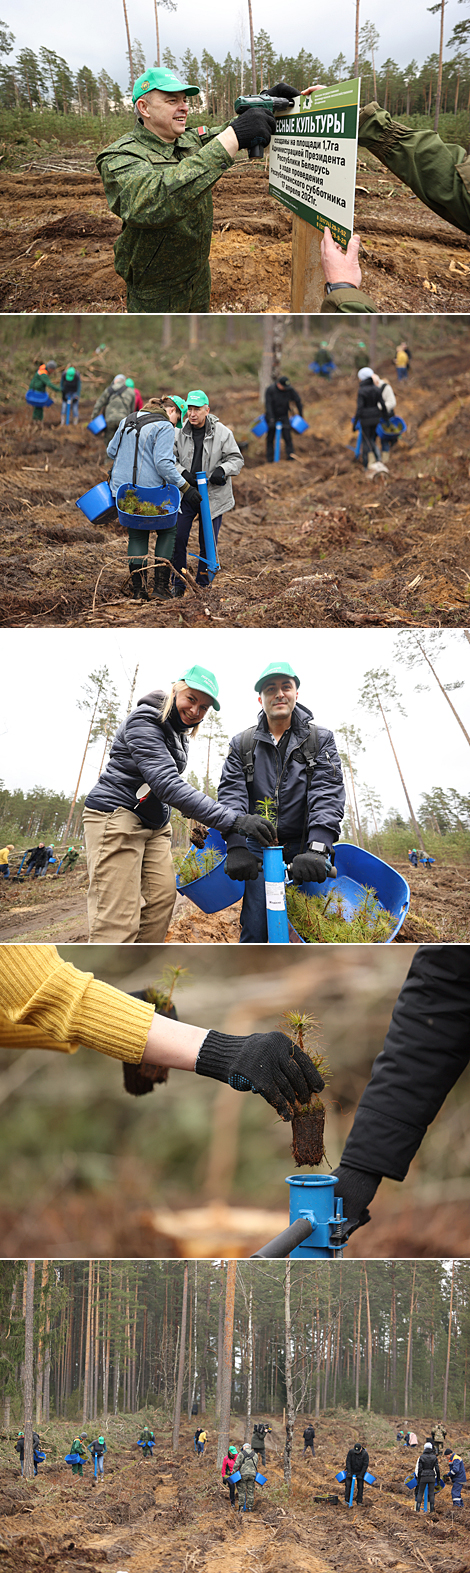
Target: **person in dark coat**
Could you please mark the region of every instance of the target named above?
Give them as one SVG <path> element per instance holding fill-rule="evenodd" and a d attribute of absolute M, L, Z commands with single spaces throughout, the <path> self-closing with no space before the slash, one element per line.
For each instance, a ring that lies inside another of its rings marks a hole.
<path fill-rule="evenodd" d="M 470 947 L 463 945 L 436 945 L 419 947 L 395 1005 L 383 1050 L 375 1062 L 370 1080 L 361 1099 L 337 1171 L 336 1194 L 343 1196 L 343 1213 L 358 1228 L 370 1220 L 369 1207 L 383 1176 L 403 1181 L 429 1125 L 436 1117 L 446 1097 L 470 1061 Z"/>
<path fill-rule="evenodd" d="M 278 841 L 284 848 L 285 861 L 291 863 L 295 883 L 309 880 L 323 883 L 327 876 L 327 860 L 339 832 L 344 810 L 345 796 L 341 764 L 332 731 L 312 726 L 312 711 L 298 702 L 299 679 L 287 661 L 269 663 L 255 684 L 261 708 L 258 724 L 251 729 L 252 739 L 253 775 L 244 767 L 243 750 L 244 733 L 237 734 L 231 741 L 218 789 L 218 802 L 239 812 L 252 811 L 256 803 L 267 797 L 274 803 Z M 265 883 L 260 867 L 260 849 L 253 840 L 236 832 L 228 834 L 226 870 L 231 879 L 246 881 L 241 914 L 241 943 L 267 943 Z M 311 744 L 316 755 L 307 756 Z"/>
<path fill-rule="evenodd" d="M 33 873 L 33 878 L 38 877 L 49 861 L 49 855 L 50 849 L 41 842 L 38 846 L 30 850 L 28 856 L 28 860 L 25 867 L 25 874 Z"/>
<path fill-rule="evenodd" d="M 274 462 L 274 445 L 276 424 L 282 421 L 282 435 L 284 442 L 286 460 L 293 460 L 293 446 L 292 433 L 289 421 L 289 409 L 291 404 L 295 404 L 299 415 L 303 414 L 302 402 L 299 394 L 292 386 L 287 376 L 280 376 L 276 381 L 269 385 L 265 392 L 265 415 L 268 426 L 266 452 L 266 457 L 268 464 Z"/>
<path fill-rule="evenodd" d="M 258 1467 L 260 1462 L 266 1467 L 266 1460 L 265 1441 L 266 1435 L 270 1432 L 271 1428 L 267 1426 L 262 1422 L 256 1422 L 253 1427 L 253 1432 L 251 1440 L 251 1449 L 258 1453 Z"/>
<path fill-rule="evenodd" d="M 224 837 L 243 822 L 243 833 L 255 834 L 259 844 L 269 845 L 273 839 L 272 829 L 259 818 L 216 803 L 180 778 L 187 765 L 190 735 L 194 736 L 211 705 L 219 711 L 218 685 L 213 673 L 200 666 L 192 666 L 172 685 L 169 695 L 157 689 L 144 697 L 117 730 L 104 773 L 87 797 L 83 816 L 89 877 L 88 908 L 90 941 L 149 942 L 164 941 L 175 901 L 176 883 L 171 853 L 171 807 L 219 830 Z"/>
<path fill-rule="evenodd" d="M 365 1448 L 360 1443 L 356 1443 L 348 1452 L 346 1461 L 345 1500 L 349 1505 L 353 1476 L 356 1478 L 357 1488 L 357 1504 L 361 1504 L 363 1499 L 364 1479 L 369 1463 L 369 1456 Z"/>
<path fill-rule="evenodd" d="M 448 1463 L 448 1474 L 443 1477 L 444 1481 L 451 1484 L 452 1503 L 453 1507 L 462 1507 L 462 1485 L 466 1483 L 466 1473 L 463 1459 L 451 1449 L 446 1449 L 444 1456 Z"/>
<path fill-rule="evenodd" d="M 304 1447 L 303 1458 L 309 1449 L 313 1458 L 315 1455 L 314 1441 L 315 1437 L 315 1429 L 312 1423 L 308 1423 L 303 1433 Z"/>
<path fill-rule="evenodd" d="M 428 1440 L 424 1445 L 423 1451 L 414 1468 L 418 1483 L 415 1492 L 416 1513 L 420 1511 L 426 1485 L 428 1486 L 428 1504 L 430 1512 L 434 1511 L 436 1486 L 440 1481 L 440 1474 L 437 1454 L 435 1453 L 432 1442 Z"/>
<path fill-rule="evenodd" d="M 61 416 L 61 426 L 66 425 L 67 405 L 68 401 L 71 400 L 71 409 L 73 424 L 77 426 L 79 418 L 79 400 L 81 388 L 81 378 L 74 366 L 70 365 L 66 369 L 62 375 L 60 385 L 62 397 Z"/>
<path fill-rule="evenodd" d="M 377 427 L 382 416 L 387 418 L 387 409 L 379 388 L 374 384 L 372 368 L 364 367 L 358 373 L 359 387 L 356 412 L 353 422 L 354 432 L 360 426 L 362 434 L 362 461 L 364 469 L 373 468 L 380 463 L 380 457 L 376 442 Z"/>

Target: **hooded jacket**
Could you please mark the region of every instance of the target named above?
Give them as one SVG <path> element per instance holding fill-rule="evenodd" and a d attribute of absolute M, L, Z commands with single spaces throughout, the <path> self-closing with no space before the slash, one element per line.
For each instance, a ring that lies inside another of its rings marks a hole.
<path fill-rule="evenodd" d="M 184 483 L 173 457 L 174 443 L 174 427 L 163 411 L 155 413 L 155 422 L 143 424 L 138 432 L 136 484 L 145 487 L 160 487 L 171 483 L 181 491 Z M 107 452 L 114 462 L 110 478 L 110 486 L 114 498 L 121 485 L 132 483 L 136 438 L 136 429 L 124 430 L 126 417 L 123 418 L 108 445 Z M 155 527 L 165 528 L 165 518 L 155 519 Z"/>
<path fill-rule="evenodd" d="M 278 839 L 281 844 L 301 840 L 307 806 L 305 846 L 313 839 L 323 841 L 331 848 L 338 836 L 344 812 L 345 794 L 341 765 L 332 731 L 318 727 L 318 751 L 307 801 L 307 764 L 303 754 L 298 754 L 299 746 L 308 736 L 312 711 L 297 702 L 292 713 L 290 730 L 283 760 L 272 734 L 264 711 L 260 712 L 257 724 L 253 782 L 248 785 L 245 779 L 240 752 L 242 733 L 236 735 L 230 743 L 228 756 L 224 763 L 218 791 L 219 802 L 231 807 L 236 813 L 255 812 L 256 802 L 268 796 L 278 803 Z M 243 837 L 229 836 L 229 845 L 243 844 Z"/>
<path fill-rule="evenodd" d="M 434 1120 L 446 1097 L 470 1061 L 470 946 L 434 945 L 420 948 L 415 956 L 394 1008 L 383 1050 L 374 1063 L 370 1081 L 363 1094 L 341 1160 L 347 1166 L 403 1180 L 430 1123 Z"/>
<path fill-rule="evenodd" d="M 433 1449 L 428 1447 L 422 1453 L 415 1467 L 415 1473 L 418 1480 L 422 1479 L 424 1483 L 439 1482 L 440 1478 L 440 1471 L 437 1457 Z"/>
<path fill-rule="evenodd" d="M 134 411 L 134 401 L 135 395 L 134 390 L 125 386 L 117 389 L 111 383 L 104 389 L 95 402 L 92 412 L 92 420 L 102 412 L 105 417 L 109 435 L 114 434 L 121 420 Z"/>
<path fill-rule="evenodd" d="M 368 1453 L 364 1447 L 357 1453 L 353 1447 L 348 1451 L 346 1462 L 346 1474 L 351 1477 L 355 1476 L 358 1480 L 364 1477 L 369 1465 L 369 1457 Z"/>
<path fill-rule="evenodd" d="M 371 377 L 362 381 L 359 386 L 356 412 L 353 424 L 354 431 L 359 423 L 364 430 L 375 429 L 382 416 L 387 417 L 387 408 L 379 388 L 377 388 Z"/>
<path fill-rule="evenodd" d="M 161 713 L 166 695 L 162 691 L 152 691 L 139 701 L 137 707 L 119 727 L 113 742 L 107 766 L 87 798 L 85 807 L 107 814 L 122 806 L 130 810 L 145 827 L 159 829 L 168 824 L 173 806 L 187 817 L 193 817 L 219 830 L 225 838 L 233 826 L 237 811 L 219 805 L 180 779 L 187 765 L 189 744 L 188 737 L 174 706 L 170 716 L 162 722 Z M 150 788 L 150 795 L 139 802 L 136 796 L 138 789 L 146 783 Z"/>
<path fill-rule="evenodd" d="M 219 466 L 223 467 L 226 477 L 225 486 L 208 486 L 208 495 L 212 519 L 235 507 L 231 477 L 238 475 L 245 463 L 231 430 L 216 417 L 209 412 L 206 417 L 201 468 L 209 476 Z M 175 457 L 178 469 L 190 471 L 194 454 L 193 429 L 187 418 L 181 430 L 176 432 Z"/>

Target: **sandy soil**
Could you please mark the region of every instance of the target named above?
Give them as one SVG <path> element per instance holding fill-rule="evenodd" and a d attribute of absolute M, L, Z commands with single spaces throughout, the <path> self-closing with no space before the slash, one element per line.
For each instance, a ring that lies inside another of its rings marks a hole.
<path fill-rule="evenodd" d="M 66 151 L 46 156 L 17 173 L 4 172 L 0 185 L 0 308 L 4 311 L 49 312 L 72 311 L 119 312 L 125 310 L 125 287 L 114 271 L 112 246 L 121 225 L 109 212 L 92 154 L 80 156 L 82 172 L 69 168 Z M 358 166 L 355 228 L 362 234 L 363 285 L 381 312 L 467 312 L 470 300 L 470 260 L 467 255 L 468 236 L 432 213 L 368 153 Z M 213 311 L 277 311 L 290 310 L 291 217 L 269 193 L 265 166 L 240 160 L 214 187 L 214 229 L 211 255 Z"/>
<path fill-rule="evenodd" d="M 398 407 L 409 429 L 389 457 L 389 474 L 368 478 L 351 451 L 351 417 L 357 397 L 354 375 L 337 377 L 329 384 L 299 380 L 310 431 L 295 440 L 296 462 L 265 466 L 263 444 L 250 434 L 259 409 L 255 394 L 229 391 L 217 400 L 217 412 L 244 444 L 245 467 L 233 486 L 237 507 L 224 519 L 219 546 L 221 569 L 207 592 L 190 580 L 186 595 L 177 601 L 144 603 L 131 600 L 124 533 L 118 524 L 90 525 L 75 505 L 75 499 L 106 476 L 103 444 L 85 429 L 91 406 L 83 402 L 80 427 L 60 429 L 57 408 L 49 411 L 43 428 L 34 427 L 26 405 L 17 411 L 4 406 L 0 458 L 0 570 L 3 578 L 1 620 L 9 626 L 330 626 L 465 626 L 470 609 L 470 472 L 468 454 L 470 431 L 470 374 L 464 353 L 437 353 L 431 365 L 416 357 L 412 381 L 400 390 Z"/>
<path fill-rule="evenodd" d="M 75 870 L 56 879 L 51 875 L 41 879 L 17 884 L 12 881 L 0 884 L 0 939 L 2 943 L 21 942 L 83 943 L 88 941 L 86 902 L 87 879 L 83 858 Z M 411 892 L 410 910 L 395 943 L 469 942 L 470 938 L 470 868 L 442 864 L 430 871 L 410 869 L 409 861 L 397 859 L 394 866 L 409 881 Z M 178 894 L 165 943 L 204 944 L 238 944 L 241 901 L 220 913 L 206 915 L 188 898 Z"/>
<path fill-rule="evenodd" d="M 316 1422 L 316 1458 L 301 1459 L 301 1436 L 307 1417 L 297 1416 L 290 1495 L 285 1494 L 282 1465 L 283 1433 L 281 1419 L 274 1419 L 266 1453 L 267 1486 L 256 1489 L 254 1511 L 248 1516 L 231 1507 L 216 1468 L 216 1435 L 209 1422 L 209 1438 L 202 1463 L 196 1460 L 192 1448 L 193 1423 L 182 1420 L 178 1455 L 172 1453 L 170 1432 L 158 1413 L 154 1424 L 158 1441 L 152 1461 L 143 1462 L 136 1446 L 129 1446 L 130 1417 L 111 1419 L 107 1430 L 108 1450 L 104 1483 L 93 1490 L 91 1467 L 85 1468 L 83 1479 L 73 1477 L 65 1464 L 45 1463 L 35 1483 L 21 1481 L 15 1468 L 0 1468 L 0 1551 L 4 1573 L 22 1573 L 26 1570 L 101 1573 L 110 1566 L 142 1573 L 250 1573 L 253 1568 L 280 1573 L 370 1573 L 370 1569 L 395 1569 L 399 1573 L 468 1573 L 468 1489 L 459 1515 L 452 1513 L 449 1487 L 437 1495 L 435 1515 L 418 1515 L 403 1481 L 412 1473 L 417 1451 L 397 1447 L 395 1423 L 373 1416 L 363 1417 L 358 1428 L 352 1416 L 330 1410 Z M 334 1475 L 344 1465 L 345 1445 L 365 1439 L 377 1485 L 365 1488 L 363 1506 L 348 1508 Z M 234 1416 L 231 1435 L 237 1444 L 243 1442 L 244 1419 Z M 431 1421 L 408 1419 L 422 1444 Z M 469 1427 L 459 1425 L 456 1445 L 467 1454 Z M 73 1433 L 69 1426 L 62 1445 L 65 1453 Z M 336 1504 L 327 1501 L 329 1493 L 340 1497 Z M 135 1436 L 142 1427 L 135 1416 Z"/>

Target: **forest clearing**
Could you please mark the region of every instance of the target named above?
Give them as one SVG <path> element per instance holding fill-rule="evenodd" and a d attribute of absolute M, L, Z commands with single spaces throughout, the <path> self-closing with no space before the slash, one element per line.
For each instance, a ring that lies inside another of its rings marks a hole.
<path fill-rule="evenodd" d="M 302 398 L 310 431 L 294 438 L 295 464 L 265 465 L 264 444 L 250 431 L 261 409 L 257 387 L 256 318 L 244 353 L 248 374 L 242 368 L 238 321 L 198 323 L 200 341 L 162 354 L 157 342 L 142 355 L 135 343 L 135 324 L 125 319 L 129 346 L 106 344 L 103 357 L 80 348 L 80 318 L 54 319 L 45 338 L 63 360 L 72 355 L 85 376 L 80 421 L 88 421 L 93 406 L 87 388 L 99 391 L 121 358 L 145 375 L 144 387 L 207 377 L 213 410 L 243 445 L 244 467 L 234 484 L 235 509 L 224 516 L 219 546 L 221 567 L 208 591 L 198 587 L 191 571 L 183 600 L 133 602 L 126 557 L 126 535 L 119 523 L 90 524 L 75 506 L 76 499 L 106 477 L 108 463 L 102 443 L 81 425 L 60 429 L 58 408 L 46 412 L 44 427 L 33 426 L 22 389 L 32 357 L 22 326 L 20 354 L 7 349 L 9 390 L 2 406 L 0 557 L 3 577 L 2 624 L 15 627 L 251 627 L 464 626 L 468 622 L 470 580 L 468 439 L 470 428 L 470 376 L 463 323 L 415 323 L 412 381 L 399 387 L 397 409 L 408 429 L 387 459 L 390 471 L 370 478 L 354 459 L 351 426 L 358 384 L 353 359 L 360 329 L 339 324 L 328 341 L 339 366 L 331 381 L 312 376 L 307 366 L 315 350 L 308 326 L 306 341 L 287 328 L 282 359 Z M 382 376 L 394 380 L 393 318 L 381 329 L 373 361 Z M 189 549 L 195 551 L 194 526 Z"/>
<path fill-rule="evenodd" d="M 161 1572 L 246 1573 L 253 1565 L 283 1573 L 368 1573 L 369 1567 L 412 1573 L 423 1565 L 429 1573 L 468 1573 L 468 1487 L 462 1487 L 462 1508 L 453 1503 L 449 1484 L 436 1494 L 435 1512 L 415 1515 L 413 1494 L 405 1485 L 438 1418 L 448 1445 L 469 1467 L 470 1429 L 466 1415 L 466 1357 L 468 1326 L 468 1263 L 458 1261 L 450 1272 L 440 1263 L 317 1264 L 315 1272 L 300 1265 L 215 1263 L 52 1262 L 5 1263 L 2 1272 L 2 1354 L 10 1341 L 3 1379 L 3 1425 L 0 1437 L 0 1552 L 6 1573 L 52 1568 L 64 1573 L 81 1566 L 102 1573 L 109 1565 L 134 1573 Z M 230 1443 L 238 1451 L 255 1436 L 254 1424 L 265 1427 L 265 1486 L 256 1486 L 251 1518 L 230 1505 L 220 1469 Z M 366 1485 L 363 1503 L 349 1507 L 335 1478 L 355 1442 L 365 1447 L 375 1484 Z M 37 1479 L 21 1478 L 15 1446 L 18 1425 L 35 1425 L 46 1460 L 39 1463 Z M 94 1487 L 93 1464 L 86 1454 L 99 1432 L 105 1440 L 104 1476 Z M 72 1475 L 64 1460 L 77 1436 L 83 1437 L 83 1477 Z M 156 1440 L 152 1455 L 144 1459 L 137 1443 L 145 1425 Z M 303 1454 L 303 1431 L 313 1421 L 315 1455 Z M 13 1273 L 25 1284 L 25 1294 L 11 1307 Z M 405 1448 L 396 1429 L 416 1435 L 418 1445 Z M 193 1437 L 197 1428 L 208 1436 L 197 1457 Z M 448 1460 L 440 1456 L 441 1475 L 449 1469 Z"/>

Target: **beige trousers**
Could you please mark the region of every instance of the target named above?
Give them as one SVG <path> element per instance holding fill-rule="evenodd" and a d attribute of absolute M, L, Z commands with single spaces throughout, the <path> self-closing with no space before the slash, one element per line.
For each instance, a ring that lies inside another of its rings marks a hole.
<path fill-rule="evenodd" d="M 122 807 L 107 813 L 85 808 L 83 818 L 89 879 L 88 896 L 89 942 L 151 943 L 165 940 L 175 900 L 176 882 L 171 852 L 172 833 L 170 824 L 159 830 L 144 827 L 131 811 Z"/>

